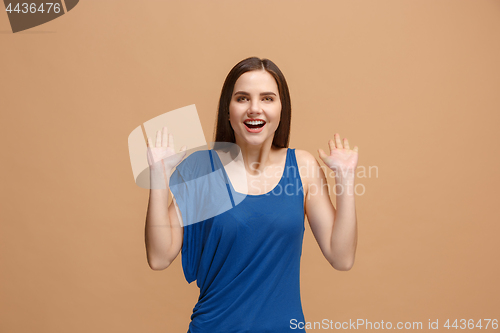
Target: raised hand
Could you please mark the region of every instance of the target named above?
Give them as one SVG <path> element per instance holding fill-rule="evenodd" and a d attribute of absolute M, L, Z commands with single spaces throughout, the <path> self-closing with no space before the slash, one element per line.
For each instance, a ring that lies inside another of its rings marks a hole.
<path fill-rule="evenodd" d="M 150 169 L 164 169 L 167 173 L 180 163 L 185 156 L 187 147 L 183 146 L 180 151 L 180 153 L 175 153 L 174 140 L 173 135 L 169 133 L 167 127 L 163 126 L 163 131 L 157 131 L 156 142 L 156 146 L 153 145 L 151 138 L 147 138 L 148 147 L 147 148 L 147 158 Z"/>
<path fill-rule="evenodd" d="M 349 148 L 349 144 L 347 138 L 343 139 L 344 144 L 342 144 L 339 133 L 335 133 L 334 137 L 335 141 L 331 139 L 329 141 L 330 154 L 326 154 L 322 149 L 318 149 L 319 156 L 327 166 L 335 172 L 337 176 L 348 175 L 353 175 L 358 163 L 358 148 L 356 145 L 352 150 Z"/>

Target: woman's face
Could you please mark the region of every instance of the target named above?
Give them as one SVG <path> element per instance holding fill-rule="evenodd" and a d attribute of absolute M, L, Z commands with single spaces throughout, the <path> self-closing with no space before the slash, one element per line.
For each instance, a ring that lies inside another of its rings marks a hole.
<path fill-rule="evenodd" d="M 264 69 L 246 72 L 239 77 L 236 82 L 233 90 L 233 94 L 229 106 L 229 115 L 230 123 L 234 131 L 237 145 L 241 144 L 260 145 L 267 141 L 272 142 L 276 130 L 280 122 L 281 110 L 281 103 L 277 84 L 273 76 Z"/>

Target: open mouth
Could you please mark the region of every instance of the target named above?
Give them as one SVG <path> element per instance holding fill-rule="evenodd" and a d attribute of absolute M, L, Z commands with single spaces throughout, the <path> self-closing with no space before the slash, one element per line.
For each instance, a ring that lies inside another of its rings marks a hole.
<path fill-rule="evenodd" d="M 252 129 L 256 129 L 261 128 L 265 125 L 265 121 L 260 120 L 257 120 L 253 121 L 245 121 L 244 123 L 247 128 Z"/>

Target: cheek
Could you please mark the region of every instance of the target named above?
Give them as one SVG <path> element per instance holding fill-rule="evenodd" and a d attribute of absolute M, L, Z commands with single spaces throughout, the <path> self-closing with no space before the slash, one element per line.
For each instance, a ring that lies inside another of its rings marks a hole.
<path fill-rule="evenodd" d="M 239 114 L 241 114 L 241 106 L 237 105 L 239 104 L 233 103 L 231 102 L 229 106 L 229 113 L 230 117 L 238 117 Z"/>
<path fill-rule="evenodd" d="M 235 112 L 234 107 L 233 108 L 230 104 L 229 111 L 229 119 L 232 121 L 236 116 Z"/>
<path fill-rule="evenodd" d="M 276 123 L 279 123 L 280 122 L 281 114 L 281 106 L 278 106 L 280 107 L 276 109 L 273 115 L 273 118 Z"/>

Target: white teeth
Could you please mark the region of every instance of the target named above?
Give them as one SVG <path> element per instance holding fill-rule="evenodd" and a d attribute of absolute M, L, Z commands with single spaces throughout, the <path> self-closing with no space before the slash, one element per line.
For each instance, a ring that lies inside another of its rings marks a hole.
<path fill-rule="evenodd" d="M 263 121 L 245 121 L 246 124 L 257 125 L 266 123 Z"/>

